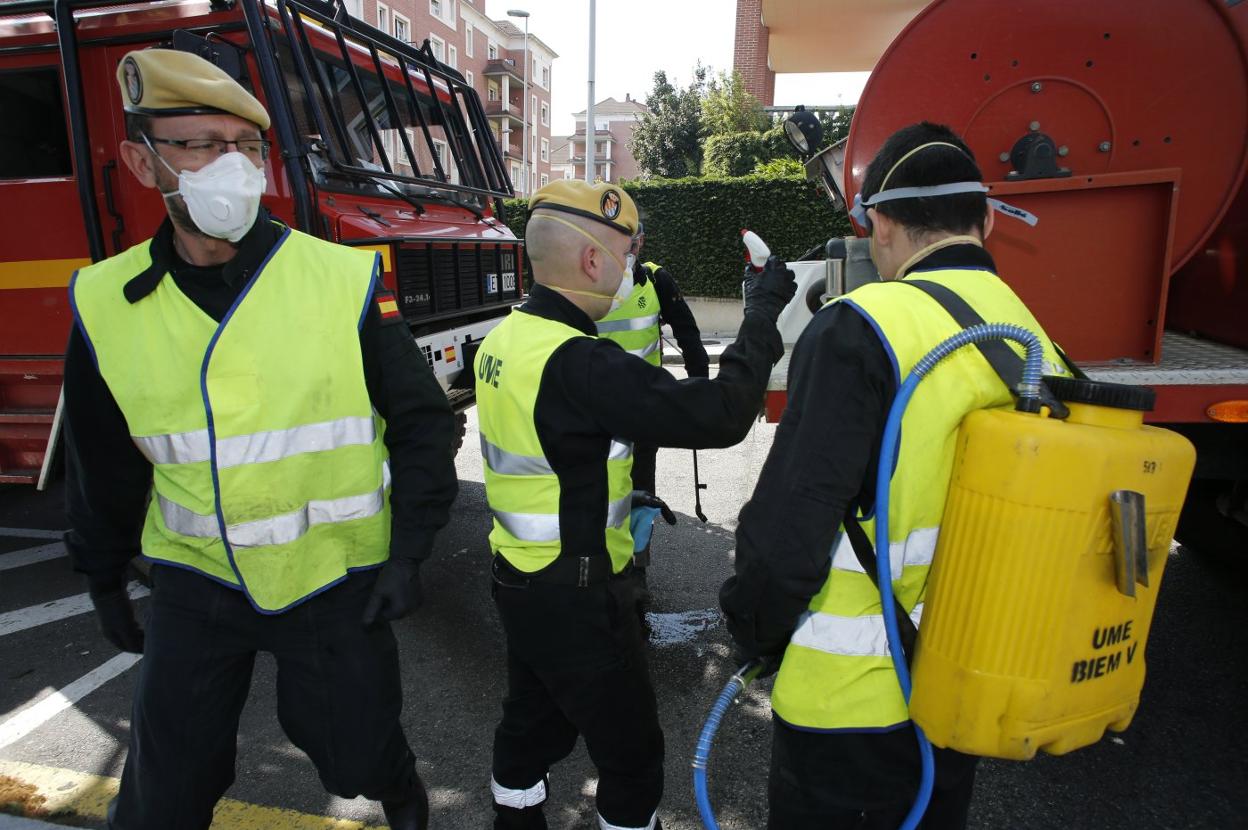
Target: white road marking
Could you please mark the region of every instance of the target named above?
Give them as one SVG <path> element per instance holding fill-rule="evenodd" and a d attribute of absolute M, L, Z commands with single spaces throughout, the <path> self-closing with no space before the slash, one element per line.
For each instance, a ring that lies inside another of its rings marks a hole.
<path fill-rule="evenodd" d="M 9 570 L 58 558 L 64 556 L 66 552 L 64 545 L 59 542 L 0 555 L 0 571 Z"/>
<path fill-rule="evenodd" d="M 0 527 L 0 536 L 6 536 L 22 538 L 61 540 L 65 531 L 53 530 Z"/>
<path fill-rule="evenodd" d="M 88 593 L 82 593 L 35 606 L 31 606 L 0 614 L 0 637 L 49 623 L 58 621 L 94 610 Z M 147 588 L 136 582 L 131 582 L 128 588 L 130 598 L 134 599 L 146 596 L 150 593 Z"/>
<path fill-rule="evenodd" d="M 0 749 L 21 739 L 66 709 L 72 706 L 88 694 L 129 669 L 141 659 L 142 654 L 120 653 L 90 672 L 51 694 L 0 724 Z"/>

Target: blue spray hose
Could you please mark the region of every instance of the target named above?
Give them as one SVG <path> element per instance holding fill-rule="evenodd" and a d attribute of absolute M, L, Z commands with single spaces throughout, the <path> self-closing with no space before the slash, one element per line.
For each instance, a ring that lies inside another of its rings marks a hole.
<path fill-rule="evenodd" d="M 1021 381 L 1016 391 L 1020 399 L 1038 398 L 1043 356 L 1042 342 L 1034 333 L 1015 325 L 986 323 L 968 328 L 937 345 L 915 365 L 896 395 L 885 424 L 877 478 L 875 505 L 875 548 L 877 552 L 878 584 L 890 653 L 905 700 L 909 702 L 911 694 L 911 679 L 902 644 L 896 616 L 888 610 L 894 608 L 888 523 L 890 486 L 899 441 L 902 418 L 915 389 L 927 374 L 946 357 L 964 346 L 988 340 L 1006 339 L 1018 342 L 1026 347 L 1026 357 Z M 922 765 L 919 791 L 901 830 L 914 830 L 918 825 L 930 801 L 934 780 L 934 756 L 932 748 L 919 726 L 915 724 Z"/>
<path fill-rule="evenodd" d="M 752 660 L 741 667 L 730 679 L 718 697 L 701 731 L 692 764 L 693 768 L 693 779 L 696 803 L 704 825 L 709 830 L 720 830 L 710 804 L 707 783 L 707 765 L 714 737 L 724 716 L 738 695 L 756 678 L 762 667 L 761 660 Z"/>

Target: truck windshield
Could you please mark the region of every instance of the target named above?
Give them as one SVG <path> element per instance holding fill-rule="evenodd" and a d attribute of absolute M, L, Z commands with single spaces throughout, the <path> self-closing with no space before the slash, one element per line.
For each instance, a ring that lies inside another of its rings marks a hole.
<path fill-rule="evenodd" d="M 289 96 L 297 132 L 308 142 L 309 158 L 317 175 L 339 186 L 375 188 L 413 198 L 431 197 L 451 200 L 478 210 L 487 198 L 513 196 L 513 190 L 477 96 L 455 71 L 439 63 L 427 48 L 417 49 L 345 15 L 339 7 L 292 0 L 278 0 L 277 5 L 286 37 L 279 40 L 276 51 Z"/>

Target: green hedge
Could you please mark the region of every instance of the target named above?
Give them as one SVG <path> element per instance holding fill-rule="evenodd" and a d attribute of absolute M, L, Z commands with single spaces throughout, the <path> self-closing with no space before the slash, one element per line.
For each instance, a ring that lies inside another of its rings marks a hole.
<path fill-rule="evenodd" d="M 695 178 L 625 182 L 621 187 L 637 201 L 648 233 L 642 259 L 667 266 L 686 294 L 694 296 L 739 297 L 744 249 L 739 237 L 742 227 L 756 231 L 769 245 L 774 253 L 791 261 L 829 238 L 851 234 L 848 218 L 834 211 L 828 199 L 810 182 L 800 177 L 776 178 L 749 176 L 726 179 Z M 528 217 L 526 200 L 506 201 L 506 224 L 521 237 Z"/>

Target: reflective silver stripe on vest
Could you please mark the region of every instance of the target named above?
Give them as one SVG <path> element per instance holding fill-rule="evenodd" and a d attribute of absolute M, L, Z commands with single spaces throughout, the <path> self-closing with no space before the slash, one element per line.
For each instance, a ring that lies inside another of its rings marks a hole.
<path fill-rule="evenodd" d="M 553 471 L 548 462 L 543 456 L 528 456 L 509 452 L 489 442 L 484 433 L 480 433 L 480 438 L 482 454 L 490 470 L 495 473 L 506 475 L 552 475 Z"/>
<path fill-rule="evenodd" d="M 613 528 L 617 528 L 621 526 L 629 520 L 631 509 L 631 492 L 621 499 L 608 504 L 607 515 L 607 526 Z"/>
<path fill-rule="evenodd" d="M 491 790 L 495 803 L 507 807 L 522 809 L 543 804 L 547 797 L 545 781 L 541 780 L 531 787 L 524 789 L 514 789 L 503 787 L 491 776 Z"/>
<path fill-rule="evenodd" d="M 493 516 L 508 533 L 519 540 L 530 542 L 551 542 L 560 540 L 560 523 L 558 514 L 510 512 L 492 509 Z M 608 504 L 606 524 L 607 528 L 618 528 L 628 521 L 631 510 L 631 494 Z"/>
<path fill-rule="evenodd" d="M 216 515 L 199 514 L 162 496 L 158 496 L 159 506 L 164 524 L 170 530 L 184 536 L 204 538 L 220 538 L 220 531 Z"/>
<path fill-rule="evenodd" d="M 219 470 L 248 464 L 273 461 L 303 453 L 331 450 L 347 446 L 371 444 L 376 438 L 375 423 L 371 416 L 353 416 L 324 422 L 302 425 L 288 429 L 261 432 L 219 439 L 217 443 L 217 463 Z M 151 436 L 132 436 L 132 440 L 152 464 L 183 464 L 209 461 L 211 457 L 208 429 Z"/>
<path fill-rule="evenodd" d="M 210 446 L 208 429 L 203 429 L 189 432 L 139 437 L 132 435 L 132 440 L 149 462 L 156 464 L 194 463 L 210 461 Z"/>
<path fill-rule="evenodd" d="M 888 644 L 883 615 L 841 616 L 818 612 L 807 612 L 791 638 L 791 643 L 835 655 L 851 656 L 887 657 L 891 655 Z M 918 603 L 909 615 L 917 627 L 920 623 L 924 604 Z"/>
<path fill-rule="evenodd" d="M 940 527 L 913 530 L 904 541 L 890 543 L 890 563 L 893 580 L 901 580 L 903 567 L 931 565 L 937 545 Z M 839 570 L 863 573 L 864 571 L 853 551 L 847 535 L 841 532 L 832 554 L 832 568 Z"/>
<path fill-rule="evenodd" d="M 599 334 L 627 331 L 639 331 L 659 324 L 659 314 L 648 315 L 648 316 L 596 322 L 596 327 Z"/>
<path fill-rule="evenodd" d="M 480 434 L 481 451 L 491 471 L 497 474 L 510 475 L 554 475 L 553 470 L 544 456 L 528 456 L 510 452 L 499 447 L 488 440 L 484 434 Z M 615 439 L 610 444 L 608 460 L 622 460 L 630 458 L 632 454 L 632 443 Z"/>
<path fill-rule="evenodd" d="M 303 425 L 283 430 L 268 431 L 219 439 L 217 443 L 217 465 L 219 469 L 273 461 L 303 453 L 326 451 L 348 446 L 372 444 L 376 437 L 375 421 L 371 416 L 352 416 L 324 422 Z"/>
<path fill-rule="evenodd" d="M 287 544 L 297 540 L 315 526 L 367 518 L 380 513 L 385 506 L 386 492 L 391 482 L 389 463 L 385 462 L 382 469 L 383 483 L 377 491 L 329 500 L 313 500 L 294 511 L 277 516 L 229 526 L 226 534 L 232 547 L 244 548 Z M 198 514 L 160 495 L 159 504 L 163 520 L 168 529 L 184 536 L 204 538 L 220 538 L 220 532 L 216 516 Z"/>
<path fill-rule="evenodd" d="M 655 340 L 644 347 L 640 349 L 634 349 L 626 350 L 629 354 L 637 356 L 644 359 L 660 348 L 660 344 L 659 340 Z"/>

